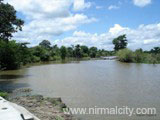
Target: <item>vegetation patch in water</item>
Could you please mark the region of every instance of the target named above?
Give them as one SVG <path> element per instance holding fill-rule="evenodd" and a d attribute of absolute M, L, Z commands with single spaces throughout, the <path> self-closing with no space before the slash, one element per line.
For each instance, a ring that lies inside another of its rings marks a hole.
<path fill-rule="evenodd" d="M 160 62 L 160 54 L 159 52 L 155 53 L 151 52 L 153 53 L 149 52 L 146 52 L 141 49 L 137 49 L 136 51 L 132 51 L 132 50 L 126 48 L 126 49 L 119 50 L 117 53 L 117 54 L 119 61 L 124 62 L 126 62 L 131 63 L 129 62 L 138 63 L 144 63 L 155 64 L 159 64 Z"/>

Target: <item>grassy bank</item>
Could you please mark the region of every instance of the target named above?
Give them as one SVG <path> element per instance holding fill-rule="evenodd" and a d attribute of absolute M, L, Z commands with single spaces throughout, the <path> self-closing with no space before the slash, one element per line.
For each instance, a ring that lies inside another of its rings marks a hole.
<path fill-rule="evenodd" d="M 123 62 L 132 63 L 141 63 L 156 64 L 160 64 L 160 53 L 153 53 L 145 52 L 140 49 L 136 50 L 137 51 L 133 51 L 131 50 L 126 48 L 126 49 L 119 50 L 117 53 L 117 54 L 119 61 Z"/>

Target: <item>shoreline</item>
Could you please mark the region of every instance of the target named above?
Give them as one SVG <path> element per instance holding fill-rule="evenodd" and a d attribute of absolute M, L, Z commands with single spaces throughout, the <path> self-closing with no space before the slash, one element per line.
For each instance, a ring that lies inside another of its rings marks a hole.
<path fill-rule="evenodd" d="M 23 94 L 23 95 L 22 96 L 10 97 L 10 94 L 7 100 L 11 102 L 21 106 L 28 110 L 30 113 L 34 115 L 41 120 L 79 120 L 72 115 L 70 114 L 64 114 L 63 109 L 68 107 L 67 106 L 61 99 L 62 98 L 55 98 L 45 97 L 41 95 L 28 95 L 31 91 L 30 89 L 21 89 L 16 91 L 18 93 L 20 90 L 23 93 L 23 91 L 26 95 Z M 12 92 L 15 94 L 15 91 Z"/>

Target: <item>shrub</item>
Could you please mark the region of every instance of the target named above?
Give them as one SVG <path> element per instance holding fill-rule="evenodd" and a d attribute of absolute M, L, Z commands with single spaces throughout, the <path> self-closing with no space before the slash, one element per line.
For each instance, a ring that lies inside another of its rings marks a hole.
<path fill-rule="evenodd" d="M 7 97 L 8 99 L 8 93 L 4 92 L 0 92 L 0 96 L 6 99 Z"/>
<path fill-rule="evenodd" d="M 35 63 L 36 62 L 40 62 L 40 57 L 35 56 L 33 55 L 31 59 L 31 61 Z"/>
<path fill-rule="evenodd" d="M 137 63 L 138 63 L 144 62 L 145 58 L 145 55 L 141 49 L 139 49 L 135 51 L 134 54 L 134 60 L 133 61 Z"/>
<path fill-rule="evenodd" d="M 126 49 L 119 50 L 117 53 L 117 54 L 119 61 L 124 62 L 133 62 L 134 54 L 132 51 L 126 48 Z"/>
<path fill-rule="evenodd" d="M 55 56 L 51 58 L 53 59 L 51 60 L 56 61 L 61 60 L 61 57 L 59 56 Z"/>

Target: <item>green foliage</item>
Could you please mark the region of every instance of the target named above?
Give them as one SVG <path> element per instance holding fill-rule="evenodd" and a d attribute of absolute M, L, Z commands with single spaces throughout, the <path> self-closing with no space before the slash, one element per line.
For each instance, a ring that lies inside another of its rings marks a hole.
<path fill-rule="evenodd" d="M 0 39 L 7 41 L 12 37 L 12 33 L 14 33 L 18 31 L 18 30 L 22 30 L 22 26 L 24 23 L 24 21 L 20 19 L 17 18 L 16 13 L 16 9 L 15 11 L 14 7 L 7 3 L 8 4 L 3 3 L 2 0 L 0 2 Z"/>
<path fill-rule="evenodd" d="M 126 48 L 126 49 L 119 50 L 117 53 L 117 55 L 119 59 L 119 61 L 124 62 L 133 62 L 133 56 L 134 58 L 133 54 L 134 53 L 130 50 Z"/>
<path fill-rule="evenodd" d="M 75 46 L 75 57 L 77 58 L 81 58 L 82 57 L 82 53 L 80 45 L 79 44 Z"/>
<path fill-rule="evenodd" d="M 79 45 L 68 47 L 63 46 L 59 48 L 57 45 L 51 46 L 48 44 L 50 46 L 46 47 L 43 45 L 42 44 L 34 47 L 29 48 L 26 46 L 30 43 L 16 43 L 14 40 L 6 42 L 4 40 L 0 40 L 0 70 L 9 70 L 16 69 L 20 68 L 21 65 L 25 65 L 29 63 L 42 62 L 52 61 L 63 60 L 67 57 L 68 58 L 76 58 L 81 59 L 85 58 L 86 59 L 104 56 L 113 55 L 113 53 L 108 51 L 103 50 L 99 50 L 95 47 L 88 48 L 87 46 L 81 46 Z M 40 42 L 43 43 L 43 42 L 44 41 Z M 49 40 L 48 43 L 50 43 Z"/>
<path fill-rule="evenodd" d="M 28 49 L 27 45 L 30 43 L 19 43 L 19 47 L 20 45 L 19 50 L 20 58 L 19 58 L 24 66 L 26 64 L 28 63 L 31 63 L 32 61 L 32 55 L 30 49 Z"/>
<path fill-rule="evenodd" d="M 144 60 L 145 62 L 145 56 L 144 58 L 145 54 L 144 54 L 142 49 L 137 49 L 134 53 L 134 62 L 139 63 L 143 62 Z"/>
<path fill-rule="evenodd" d="M 8 93 L 4 92 L 0 92 L 0 96 L 6 99 L 8 98 Z"/>
<path fill-rule="evenodd" d="M 40 46 L 46 48 L 47 49 L 48 48 L 49 49 L 51 44 L 48 40 L 44 40 L 40 43 L 39 44 Z"/>
<path fill-rule="evenodd" d="M 117 52 L 117 55 L 119 59 L 119 61 L 123 62 L 127 62 L 142 63 L 147 63 L 156 64 L 160 63 L 160 54 L 156 54 L 148 53 L 143 52 L 143 51 L 142 49 L 138 49 L 134 52 L 128 49 L 124 49 L 122 50 L 121 50 Z"/>
<path fill-rule="evenodd" d="M 40 58 L 41 57 L 33 56 L 32 55 L 31 60 L 33 63 L 40 62 L 41 61 Z"/>
<path fill-rule="evenodd" d="M 63 120 L 65 119 L 60 116 L 56 116 L 55 119 L 58 120 Z"/>
<path fill-rule="evenodd" d="M 83 45 L 81 47 L 82 57 L 88 57 L 89 52 L 89 48 L 87 46 Z"/>
<path fill-rule="evenodd" d="M 155 48 L 151 49 L 150 53 L 159 54 L 160 54 L 160 47 L 153 47 Z"/>
<path fill-rule="evenodd" d="M 79 58 L 77 59 L 93 57 L 92 58 L 103 56 L 111 55 L 113 53 L 103 50 L 99 50 L 95 47 L 87 48 L 89 47 L 82 45 L 84 46 L 76 45 L 75 47 L 73 46 L 67 48 L 63 45 L 60 49 L 57 45 L 51 46 L 51 45 L 50 41 L 46 40 L 44 40 L 37 46 L 29 48 L 26 46 L 30 43 L 17 43 L 14 41 L 9 39 L 12 37 L 12 33 L 14 33 L 18 31 L 18 30 L 22 30 L 22 27 L 24 23 L 25 22 L 20 19 L 18 19 L 16 15 L 16 11 L 13 6 L 10 5 L 2 2 L 2 0 L 0 0 L 0 70 L 7 70 L 18 69 L 22 65 L 35 62 L 44 62 L 54 60 L 59 60 L 64 59 L 67 57 L 72 59 L 73 58 Z"/>
<path fill-rule="evenodd" d="M 63 61 L 66 57 L 67 51 L 65 46 L 62 46 L 60 49 L 61 54 L 61 58 Z"/>
<path fill-rule="evenodd" d="M 33 55 L 39 58 L 40 58 L 41 61 L 49 61 L 50 59 L 50 54 L 46 48 L 39 46 L 35 46 L 37 47 L 32 48 Z"/>
<path fill-rule="evenodd" d="M 126 48 L 128 43 L 127 44 L 127 40 L 126 35 L 122 35 L 118 37 L 113 40 L 112 43 L 116 46 L 114 47 L 115 51 L 116 51 Z"/>
<path fill-rule="evenodd" d="M 72 47 L 68 47 L 67 50 L 67 57 L 73 57 L 74 55 L 74 51 Z"/>
<path fill-rule="evenodd" d="M 19 44 L 18 44 L 14 41 L 10 41 L 7 43 L 4 41 L 0 41 L 0 69 L 6 69 L 10 70 L 19 68 L 20 67 L 21 61 L 19 58 L 21 58 L 20 49 L 21 48 Z"/>
<path fill-rule="evenodd" d="M 59 56 L 54 56 L 53 58 L 52 56 L 52 61 L 57 61 L 61 60 L 61 57 Z"/>

